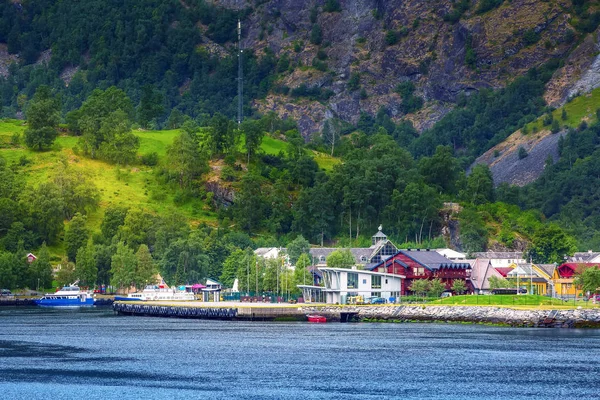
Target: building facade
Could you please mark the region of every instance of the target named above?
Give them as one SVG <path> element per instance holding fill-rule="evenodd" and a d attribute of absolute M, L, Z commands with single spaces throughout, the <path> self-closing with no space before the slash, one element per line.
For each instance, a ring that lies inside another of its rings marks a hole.
<path fill-rule="evenodd" d="M 301 285 L 297 286 L 303 291 L 303 298 L 306 300 L 316 298 L 321 299 L 329 304 L 348 304 L 353 297 L 360 297 L 364 299 L 372 297 L 378 297 L 384 299 L 385 302 L 393 302 L 401 295 L 404 276 L 365 270 L 323 267 L 319 269 L 323 276 L 324 287 L 320 287 L 309 285 Z"/>

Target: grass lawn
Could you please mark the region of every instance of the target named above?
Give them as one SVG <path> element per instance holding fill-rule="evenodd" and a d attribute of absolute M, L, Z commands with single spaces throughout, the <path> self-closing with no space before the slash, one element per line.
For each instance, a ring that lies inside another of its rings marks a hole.
<path fill-rule="evenodd" d="M 558 307 L 563 308 L 588 307 L 597 307 L 591 303 L 581 300 L 575 301 L 565 301 L 558 299 L 545 296 L 533 295 L 464 295 L 462 296 L 455 296 L 443 298 L 427 303 L 431 305 L 455 305 L 508 306 L 522 308 L 543 307 L 554 308 Z"/>

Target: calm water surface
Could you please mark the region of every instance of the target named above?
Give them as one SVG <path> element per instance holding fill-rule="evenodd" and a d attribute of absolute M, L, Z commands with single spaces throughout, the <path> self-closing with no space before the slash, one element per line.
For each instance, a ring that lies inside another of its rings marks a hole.
<path fill-rule="evenodd" d="M 110 308 L 77 311 L 28 308 L 0 308 L 0 398 L 5 399 L 327 399 L 523 399 L 600 399 L 600 330 L 516 329 L 480 326 L 435 324 L 327 324 L 209 321 L 115 316 Z"/>

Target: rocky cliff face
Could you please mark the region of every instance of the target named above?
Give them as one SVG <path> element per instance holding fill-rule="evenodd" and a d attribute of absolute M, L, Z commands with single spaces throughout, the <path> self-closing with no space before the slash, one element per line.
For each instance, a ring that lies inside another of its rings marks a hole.
<path fill-rule="evenodd" d="M 268 47 L 278 56 L 288 54 L 291 67 L 279 75 L 277 84 L 293 89 L 303 84 L 309 87 L 331 90 L 333 94 L 326 102 L 280 94 L 274 94 L 256 104 L 262 112 L 274 111 L 281 116 L 290 116 L 297 119 L 303 135 L 307 138 L 320 130 L 325 119 L 338 118 L 355 124 L 362 110 L 374 115 L 383 106 L 395 120 L 409 118 L 419 130 L 427 128 L 449 111 L 460 94 L 468 94 L 483 87 L 501 87 L 516 76 L 555 57 L 563 57 L 573 49 L 568 39 L 571 1 L 565 0 L 513 0 L 480 15 L 477 11 L 480 1 L 472 1 L 470 7 L 456 23 L 445 21 L 458 2 L 409 0 L 340 0 L 341 12 L 324 12 L 324 0 L 302 2 L 295 0 L 268 0 L 253 2 L 216 1 L 227 7 L 252 7 L 252 12 L 245 24 L 243 45 L 259 54 Z M 425 99 L 424 109 L 408 115 L 403 112 L 402 98 L 394 89 L 400 82 L 411 81 L 416 85 L 416 95 Z M 321 45 L 311 43 L 312 30 L 320 30 L 322 35 Z M 316 59 L 327 66 L 314 69 L 312 61 Z M 391 31 L 395 32 L 397 43 L 390 39 Z M 350 80 L 359 75 L 358 85 Z M 560 81 L 560 72 L 555 79 Z"/>

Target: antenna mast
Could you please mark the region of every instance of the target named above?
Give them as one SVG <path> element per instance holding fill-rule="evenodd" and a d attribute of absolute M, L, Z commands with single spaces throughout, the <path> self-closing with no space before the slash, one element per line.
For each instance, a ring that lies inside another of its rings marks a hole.
<path fill-rule="evenodd" d="M 243 61 L 242 59 L 243 53 L 241 35 L 241 21 L 242 20 L 238 19 L 238 78 L 238 128 L 243 120 Z"/>

